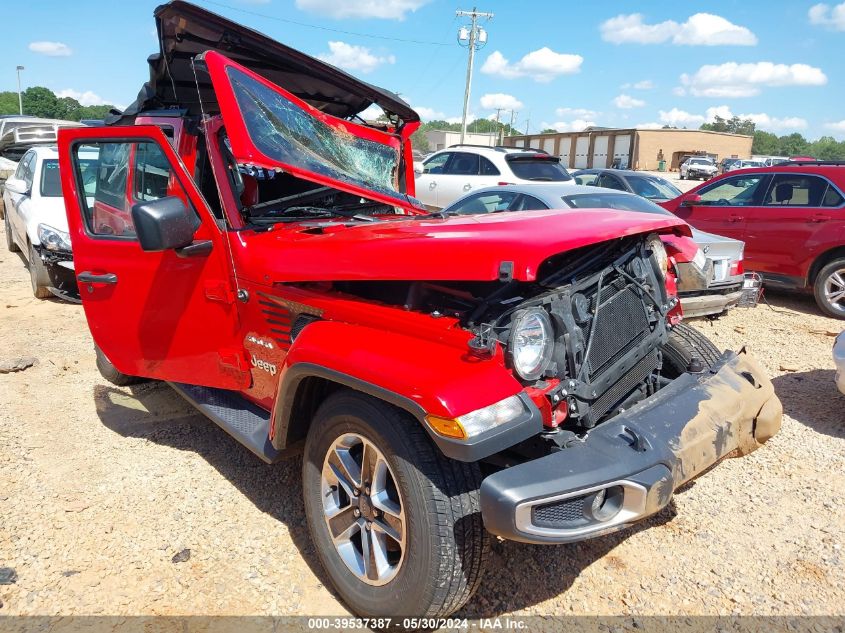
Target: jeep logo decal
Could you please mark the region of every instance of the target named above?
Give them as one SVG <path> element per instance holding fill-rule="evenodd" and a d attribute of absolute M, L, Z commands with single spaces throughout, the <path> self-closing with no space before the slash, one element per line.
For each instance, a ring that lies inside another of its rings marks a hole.
<path fill-rule="evenodd" d="M 273 376 L 275 376 L 277 372 L 276 365 L 267 362 L 252 355 L 251 358 L 252 365 L 271 374 Z"/>

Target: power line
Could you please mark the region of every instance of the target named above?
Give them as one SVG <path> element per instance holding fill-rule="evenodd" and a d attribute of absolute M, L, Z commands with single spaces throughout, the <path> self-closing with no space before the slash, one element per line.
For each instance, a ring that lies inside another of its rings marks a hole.
<path fill-rule="evenodd" d="M 450 43 L 398 38 L 331 28 L 265 14 L 237 7 L 231 6 L 227 4 L 210 0 L 198 0 L 199 2 L 236 11 L 257 17 L 281 22 L 298 26 L 346 35 L 412 44 L 436 46 L 448 46 L 452 44 Z"/>

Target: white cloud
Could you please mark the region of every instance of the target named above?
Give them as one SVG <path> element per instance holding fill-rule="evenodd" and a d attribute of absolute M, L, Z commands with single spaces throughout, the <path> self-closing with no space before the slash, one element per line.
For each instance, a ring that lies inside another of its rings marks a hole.
<path fill-rule="evenodd" d="M 600 25 L 601 36 L 606 41 L 616 44 L 630 43 L 643 44 L 656 44 L 668 42 L 677 45 L 703 45 L 708 46 L 725 45 L 752 46 L 757 44 L 757 37 L 748 28 L 737 25 L 720 16 L 707 13 L 698 13 L 691 16 L 684 22 L 680 23 L 670 20 L 654 24 L 646 24 L 642 14 L 637 13 L 626 15 L 622 14 L 607 20 Z"/>
<path fill-rule="evenodd" d="M 682 96 L 680 97 L 686 96 L 687 91 L 684 87 L 680 86 L 677 86 L 672 89 L 672 94 L 676 96 Z"/>
<path fill-rule="evenodd" d="M 341 41 L 332 41 L 328 42 L 330 53 L 323 53 L 318 56 L 322 60 L 341 68 L 352 71 L 358 71 L 364 73 L 370 73 L 381 65 L 387 63 L 391 64 L 395 63 L 395 57 L 391 55 L 381 57 L 374 54 L 366 47 L 348 44 Z"/>
<path fill-rule="evenodd" d="M 56 93 L 56 96 L 60 98 L 69 97 L 74 99 L 79 102 L 82 106 L 105 105 L 109 104 L 118 106 L 114 102 L 106 100 L 101 97 L 92 91 L 87 91 L 81 92 L 69 88 L 61 90 Z"/>
<path fill-rule="evenodd" d="M 573 116 L 577 118 L 594 118 L 600 113 L 593 110 L 582 108 L 576 108 L 562 107 L 556 109 L 555 112 L 558 117 L 564 118 L 569 116 Z"/>
<path fill-rule="evenodd" d="M 645 80 L 634 83 L 632 87 L 638 90 L 649 90 L 654 88 L 654 82 L 650 80 Z"/>
<path fill-rule="evenodd" d="M 571 121 L 560 121 L 552 123 L 543 122 L 541 125 L 543 129 L 548 128 L 552 128 L 559 132 L 579 132 L 584 130 L 585 128 L 597 125 L 594 121 L 582 119 L 576 119 Z"/>
<path fill-rule="evenodd" d="M 641 107 L 645 105 L 645 101 L 637 99 L 625 94 L 621 94 L 613 99 L 613 103 L 617 108 L 626 109 Z"/>
<path fill-rule="evenodd" d="M 808 12 L 808 17 L 811 24 L 825 27 L 840 31 L 845 31 L 845 2 L 832 7 L 822 2 L 811 7 Z"/>
<path fill-rule="evenodd" d="M 488 56 L 481 69 L 483 73 L 495 75 L 508 79 L 513 79 L 523 77 L 529 77 L 538 82 L 545 83 L 550 82 L 559 75 L 578 73 L 584 58 L 580 55 L 559 53 L 553 51 L 546 46 L 523 56 L 519 61 L 512 64 L 499 51 L 495 51 Z"/>
<path fill-rule="evenodd" d="M 703 115 L 697 115 L 674 107 L 668 111 L 660 110 L 658 114 L 661 122 L 666 125 L 681 127 L 699 126 L 707 120 Z"/>
<path fill-rule="evenodd" d="M 348 1 L 328 0 L 296 0 L 297 8 L 316 14 L 322 17 L 328 17 L 336 19 L 353 18 L 373 18 L 399 20 L 404 20 L 407 13 L 414 12 L 431 0 L 352 0 Z"/>
<path fill-rule="evenodd" d="M 61 42 L 45 41 L 33 41 L 28 46 L 29 50 L 52 57 L 70 56 L 72 53 L 72 49 L 66 44 Z"/>
<path fill-rule="evenodd" d="M 443 112 L 437 111 L 435 109 L 423 106 L 413 106 L 413 109 L 417 112 L 421 119 L 426 121 L 435 120 L 440 120 L 444 119 L 445 115 Z"/>
<path fill-rule="evenodd" d="M 716 98 L 729 98 L 754 96 L 760 93 L 761 87 L 810 86 L 826 85 L 827 77 L 821 69 L 804 64 L 775 64 L 771 62 L 743 63 L 730 62 L 717 65 L 703 65 L 693 75 L 681 74 L 681 82 L 693 96 Z"/>
<path fill-rule="evenodd" d="M 373 121 L 383 114 L 384 114 L 384 110 L 379 106 L 373 103 L 364 110 L 356 115 L 359 117 L 367 121 Z"/>
<path fill-rule="evenodd" d="M 511 95 L 503 93 L 489 93 L 482 96 L 480 100 L 480 104 L 483 109 L 489 110 L 493 109 L 512 110 L 518 111 L 523 108 L 524 104 L 515 97 Z"/>
<path fill-rule="evenodd" d="M 837 122 L 828 123 L 824 125 L 826 128 L 834 131 L 839 132 L 845 133 L 845 119 Z"/>
<path fill-rule="evenodd" d="M 460 124 L 462 121 L 462 116 L 456 116 L 452 117 L 448 117 L 444 119 L 447 123 L 456 124 Z M 467 122 L 468 130 L 471 123 L 478 118 L 475 114 L 469 113 L 467 115 Z"/>
<path fill-rule="evenodd" d="M 637 129 L 659 129 L 663 128 L 664 124 L 653 122 L 649 122 L 647 123 L 640 123 L 633 127 Z"/>

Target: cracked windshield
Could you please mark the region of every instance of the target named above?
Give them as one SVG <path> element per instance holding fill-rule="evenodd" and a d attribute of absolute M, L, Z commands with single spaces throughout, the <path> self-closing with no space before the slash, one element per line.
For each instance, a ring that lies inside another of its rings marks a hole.
<path fill-rule="evenodd" d="M 406 202 L 405 195 L 397 191 L 397 176 L 400 156 L 398 148 L 358 137 L 342 129 L 333 127 L 311 116 L 277 92 L 235 68 L 228 68 L 228 74 L 251 139 L 258 150 L 273 159 L 329 178 L 370 189 Z"/>

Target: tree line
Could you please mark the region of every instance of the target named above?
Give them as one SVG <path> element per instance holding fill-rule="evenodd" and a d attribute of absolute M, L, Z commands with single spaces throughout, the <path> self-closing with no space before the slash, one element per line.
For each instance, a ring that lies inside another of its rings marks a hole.
<path fill-rule="evenodd" d="M 721 132 L 726 132 L 753 136 L 752 153 L 757 155 L 780 156 L 786 157 L 803 155 L 810 156 L 822 160 L 845 160 L 845 141 L 837 141 L 833 136 L 823 136 L 813 141 L 808 140 L 801 134 L 796 132 L 786 135 L 778 136 L 773 133 L 756 129 L 755 123 L 749 119 L 741 119 L 735 115 L 729 119 L 716 116 L 713 122 L 701 124 L 700 129 Z"/>
<path fill-rule="evenodd" d="M 84 106 L 72 97 L 59 97 L 48 88 L 39 86 L 26 88 L 21 95 L 24 114 L 38 117 L 74 121 L 79 121 L 83 119 L 103 119 L 114 106 L 109 104 Z M 19 101 L 17 92 L 3 90 L 0 94 L 0 114 L 19 114 Z"/>

